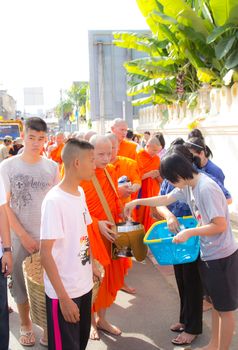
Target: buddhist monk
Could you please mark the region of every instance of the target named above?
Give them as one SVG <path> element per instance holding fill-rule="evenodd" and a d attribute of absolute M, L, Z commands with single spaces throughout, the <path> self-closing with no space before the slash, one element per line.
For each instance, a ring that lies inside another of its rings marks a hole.
<path fill-rule="evenodd" d="M 85 133 L 84 138 L 87 142 L 88 141 L 92 138 L 91 137 L 97 134 L 95 131 L 91 130 L 89 130 L 89 131 Z"/>
<path fill-rule="evenodd" d="M 139 169 L 136 161 L 132 160 L 132 159 L 120 156 L 117 156 L 118 150 L 118 144 L 117 137 L 111 133 L 106 135 L 112 144 L 112 153 L 111 162 L 114 166 L 118 179 L 122 177 L 122 176 L 126 176 L 130 184 L 126 183 L 119 185 L 118 189 L 118 193 L 120 198 L 124 207 L 125 203 L 132 201 L 131 200 L 136 197 L 131 198 L 133 194 L 137 194 L 141 186 L 141 179 Z M 131 294 L 135 294 L 136 292 L 135 288 L 129 287 L 125 281 L 121 290 L 127 293 Z"/>
<path fill-rule="evenodd" d="M 140 172 L 138 167 L 137 162 L 129 158 L 118 155 L 118 149 L 119 147 L 117 138 L 115 134 L 112 133 L 105 136 L 111 141 L 112 145 L 112 153 L 111 164 L 113 164 L 115 168 L 118 178 L 121 178 L 122 176 L 126 176 L 130 184 L 126 183 L 118 187 L 118 193 L 123 205 L 128 202 L 132 201 L 132 194 L 137 193 L 141 186 L 141 179 Z"/>
<path fill-rule="evenodd" d="M 160 163 L 160 159 L 158 155 L 160 148 L 160 144 L 158 139 L 154 136 L 149 139 L 144 149 L 140 150 L 137 155 L 137 162 L 140 172 L 142 180 L 142 186 L 139 192 L 138 198 L 144 198 L 156 196 L 159 194 L 161 180 L 159 171 Z M 151 211 L 149 207 L 140 206 L 136 209 L 137 213 L 137 220 L 142 223 L 147 231 L 155 221 L 152 217 Z"/>
<path fill-rule="evenodd" d="M 61 166 L 62 162 L 61 153 L 64 146 L 65 138 L 64 133 L 60 132 L 59 131 L 56 135 L 55 140 L 55 144 L 49 147 L 48 152 L 48 158 L 50 158 L 56 162 Z"/>
<path fill-rule="evenodd" d="M 112 143 L 104 136 L 94 135 L 90 140 L 94 147 L 95 161 L 96 168 L 95 175 L 107 202 L 114 222 L 108 220 L 108 215 L 103 206 L 93 181 L 83 181 L 80 185 L 84 188 L 87 203 L 93 222 L 89 229 L 89 236 L 93 257 L 98 260 L 104 266 L 105 272 L 105 276 L 99 290 L 99 292 L 93 307 L 94 310 L 97 314 L 91 330 L 90 338 L 94 340 L 99 339 L 98 329 L 105 331 L 114 335 L 121 335 L 121 329 L 109 323 L 106 317 L 106 310 L 111 306 L 115 299 L 118 291 L 121 289 L 124 283 L 124 277 L 130 265 L 129 259 L 124 258 L 120 258 L 114 261 L 111 257 L 111 245 L 114 241 L 116 236 L 114 228 L 114 223 L 120 221 L 120 214 L 123 209 L 118 196 L 117 189 L 117 178 L 114 166 L 109 164 L 111 159 L 112 149 Z M 100 234 L 103 240 L 107 253 L 106 257 L 97 247 L 97 235 Z M 109 264 L 106 263 L 109 258 Z"/>
<path fill-rule="evenodd" d="M 118 142 L 119 146 L 118 155 L 130 158 L 134 160 L 136 160 L 136 152 L 137 144 L 133 142 L 128 141 L 125 139 L 127 134 L 128 125 L 127 125 L 126 121 L 123 120 L 119 118 L 118 118 L 113 121 L 113 123 L 111 129 L 112 133 L 116 135 Z"/>

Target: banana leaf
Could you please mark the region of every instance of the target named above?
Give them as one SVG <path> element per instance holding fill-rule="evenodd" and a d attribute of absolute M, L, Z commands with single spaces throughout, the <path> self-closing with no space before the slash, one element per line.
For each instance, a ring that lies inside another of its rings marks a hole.
<path fill-rule="evenodd" d="M 211 34 L 207 37 L 207 43 L 210 44 L 227 32 L 228 30 L 233 29 L 238 29 L 238 25 L 230 24 L 230 23 L 223 26 L 215 27 L 215 28 Z"/>
<path fill-rule="evenodd" d="M 234 50 L 231 54 L 227 59 L 225 63 L 225 67 L 228 69 L 230 69 L 238 67 L 238 57 L 237 50 Z"/>
<path fill-rule="evenodd" d="M 218 43 L 215 48 L 216 57 L 220 60 L 221 59 L 229 53 L 232 48 L 235 41 L 236 41 L 236 37 L 234 34 L 233 36 L 221 39 Z"/>
<path fill-rule="evenodd" d="M 237 23 L 238 19 L 238 4 L 237 0 L 210 0 L 210 6 L 215 23 L 218 27 L 224 25 L 228 23 Z"/>

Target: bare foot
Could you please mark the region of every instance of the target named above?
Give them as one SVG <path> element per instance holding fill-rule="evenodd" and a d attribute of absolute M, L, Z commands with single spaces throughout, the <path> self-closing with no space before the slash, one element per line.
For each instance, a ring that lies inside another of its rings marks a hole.
<path fill-rule="evenodd" d="M 184 330 L 185 325 L 181 323 L 178 323 L 171 325 L 170 330 L 174 332 L 183 332 Z"/>
<path fill-rule="evenodd" d="M 93 325 L 91 325 L 90 335 L 90 339 L 93 340 L 100 340 L 100 337 L 98 332 L 97 327 L 96 327 Z"/>
<path fill-rule="evenodd" d="M 123 286 L 121 289 L 121 291 L 125 292 L 129 294 L 133 294 L 132 295 L 136 294 L 136 289 L 128 286 L 125 282 Z"/>
<path fill-rule="evenodd" d="M 104 319 L 105 320 L 100 319 L 97 323 L 97 325 L 98 329 L 113 335 L 117 336 L 121 335 L 122 332 L 121 331 L 119 328 L 113 325 L 112 325 Z"/>

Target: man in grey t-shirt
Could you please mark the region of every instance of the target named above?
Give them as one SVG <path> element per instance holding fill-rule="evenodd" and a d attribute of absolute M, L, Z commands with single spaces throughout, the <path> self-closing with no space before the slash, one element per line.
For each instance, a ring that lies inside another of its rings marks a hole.
<path fill-rule="evenodd" d="M 40 155 L 46 139 L 47 125 L 41 118 L 30 118 L 25 122 L 24 139 L 25 146 L 22 154 L 11 158 L 3 162 L 0 167 L 0 172 L 2 176 L 7 193 L 8 205 L 7 209 L 12 233 L 13 253 L 12 294 L 17 304 L 21 324 L 19 341 L 22 345 L 31 346 L 35 344 L 35 339 L 29 314 L 29 306 L 22 269 L 22 262 L 26 257 L 39 250 L 41 211 L 41 204 L 46 194 L 58 181 L 58 168 L 56 163 Z M 41 342 L 45 342 L 46 337 L 42 337 Z"/>

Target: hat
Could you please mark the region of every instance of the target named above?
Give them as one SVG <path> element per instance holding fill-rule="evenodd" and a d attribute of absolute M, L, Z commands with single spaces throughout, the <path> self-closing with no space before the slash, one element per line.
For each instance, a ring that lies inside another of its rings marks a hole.
<path fill-rule="evenodd" d="M 8 141 L 12 141 L 13 139 L 11 136 L 7 135 L 4 137 L 4 141 L 7 140 Z"/>

